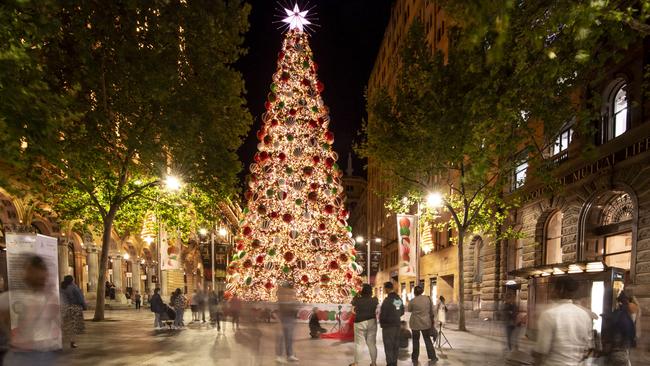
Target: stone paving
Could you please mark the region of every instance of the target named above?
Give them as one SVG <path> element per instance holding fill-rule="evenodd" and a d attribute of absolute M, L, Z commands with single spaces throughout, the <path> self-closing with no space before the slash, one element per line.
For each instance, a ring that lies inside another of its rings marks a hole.
<path fill-rule="evenodd" d="M 58 356 L 58 364 L 67 366 L 86 365 L 173 365 L 177 366 L 222 365 L 247 366 L 258 365 L 276 365 L 274 347 L 276 324 L 241 324 L 241 331 L 235 332 L 230 322 L 225 323 L 226 330 L 221 333 L 205 324 L 189 324 L 185 330 L 152 330 L 153 314 L 147 309 L 138 310 L 107 311 L 105 322 L 86 321 L 86 333 L 78 339 L 78 348 L 73 350 L 67 349 Z M 470 333 L 451 330 L 444 331 L 455 349 L 445 348 L 437 353 L 440 361 L 435 365 L 503 365 L 503 342 L 497 337 L 483 337 Z M 332 366 L 347 365 L 353 360 L 353 343 L 309 338 L 307 324 L 298 323 L 296 330 L 294 349 L 300 360 L 296 365 Z M 380 330 L 378 336 L 379 365 L 385 365 Z M 426 365 L 424 345 L 421 344 L 421 365 Z M 398 365 L 412 365 L 407 354 Z M 188 312 L 184 315 L 187 324 L 192 315 Z M 92 317 L 92 313 L 86 313 L 87 320 Z M 360 364 L 369 364 L 369 358 Z"/>

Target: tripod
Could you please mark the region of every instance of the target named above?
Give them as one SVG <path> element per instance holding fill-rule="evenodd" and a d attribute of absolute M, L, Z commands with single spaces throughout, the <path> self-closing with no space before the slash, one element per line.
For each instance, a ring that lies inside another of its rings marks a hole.
<path fill-rule="evenodd" d="M 439 321 L 439 329 L 436 348 L 441 349 L 445 344 L 449 345 L 450 349 L 454 349 L 448 339 L 443 332 L 443 323 Z M 443 339 L 444 337 L 444 341 L 442 341 Z"/>
<path fill-rule="evenodd" d="M 341 312 L 342 306 L 343 305 L 339 305 L 338 308 L 338 313 L 336 317 L 337 321 L 330 330 L 329 334 L 330 333 L 332 333 L 336 330 L 338 330 L 340 333 L 342 329 L 341 326 L 341 316 L 342 310 Z"/>

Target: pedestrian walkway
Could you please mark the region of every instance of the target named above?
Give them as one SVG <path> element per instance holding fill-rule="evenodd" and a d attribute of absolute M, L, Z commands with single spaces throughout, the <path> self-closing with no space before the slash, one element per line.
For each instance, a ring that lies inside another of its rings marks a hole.
<path fill-rule="evenodd" d="M 106 311 L 107 321 L 101 322 L 86 321 L 86 333 L 78 339 L 79 349 L 62 351 L 57 364 L 70 366 L 91 365 L 95 366 L 130 365 L 172 365 L 176 366 L 223 365 L 241 366 L 264 365 L 276 365 L 274 350 L 276 325 L 263 323 L 253 324 L 242 323 L 240 332 L 234 331 L 230 322 L 225 323 L 225 330 L 220 333 L 205 323 L 188 323 L 187 329 L 153 331 L 153 315 L 149 310 Z M 497 340 L 449 329 L 445 331 L 454 349 L 445 348 L 438 353 L 440 360 L 436 365 L 503 365 L 503 343 Z M 297 323 L 295 343 L 296 356 L 301 360 L 295 365 L 332 366 L 347 365 L 353 360 L 353 343 L 345 343 L 329 340 L 313 340 L 309 337 L 307 324 Z M 380 329 L 378 335 L 379 365 L 385 365 Z M 405 355 L 398 365 L 412 365 L 409 356 Z M 421 354 L 421 364 L 426 365 L 425 355 Z M 93 314 L 87 313 L 85 318 L 90 319 Z M 369 359 L 360 365 L 369 364 Z M 189 312 L 185 318 L 191 319 Z"/>

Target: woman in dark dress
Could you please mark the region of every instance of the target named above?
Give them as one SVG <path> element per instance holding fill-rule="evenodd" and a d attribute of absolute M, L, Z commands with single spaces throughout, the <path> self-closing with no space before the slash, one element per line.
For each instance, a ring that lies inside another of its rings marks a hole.
<path fill-rule="evenodd" d="M 61 295 L 62 327 L 64 338 L 70 340 L 70 348 L 76 348 L 76 336 L 85 330 L 83 312 L 87 307 L 82 292 L 74 282 L 74 278 L 70 275 L 66 275 L 61 285 L 60 291 Z"/>

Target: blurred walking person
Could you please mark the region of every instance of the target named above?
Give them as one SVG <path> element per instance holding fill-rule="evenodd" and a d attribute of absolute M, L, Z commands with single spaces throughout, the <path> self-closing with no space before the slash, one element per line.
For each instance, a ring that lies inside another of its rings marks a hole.
<path fill-rule="evenodd" d="M 507 346 L 509 351 L 516 350 L 518 349 L 518 334 L 517 330 L 518 324 L 517 325 L 518 313 L 517 306 L 513 295 L 508 295 L 505 306 L 504 310 L 506 319 L 506 328 Z"/>
<path fill-rule="evenodd" d="M 166 310 L 164 304 L 160 295 L 160 288 L 156 288 L 154 291 L 154 295 L 151 297 L 150 304 L 150 310 L 155 314 L 154 323 L 154 329 L 158 330 L 164 328 L 164 325 L 161 319 L 161 314 Z"/>
<path fill-rule="evenodd" d="M 135 294 L 134 298 L 135 302 L 135 306 L 136 310 L 139 310 L 141 308 L 142 298 L 141 293 L 140 295 L 139 291 L 136 291 Z"/>
<path fill-rule="evenodd" d="M 394 291 L 394 285 L 390 282 L 384 283 L 384 290 L 388 295 L 381 304 L 379 320 L 382 328 L 382 334 L 384 345 L 384 349 L 386 357 L 387 366 L 397 366 L 398 355 L 399 351 L 399 342 L 401 317 L 404 313 L 404 306 L 402 300 Z"/>
<path fill-rule="evenodd" d="M 240 317 L 241 310 L 242 306 L 241 300 L 238 298 L 236 294 L 235 293 L 229 301 L 228 310 L 229 313 L 232 318 L 232 322 L 233 328 L 239 329 Z"/>
<path fill-rule="evenodd" d="M 364 343 L 367 347 L 370 355 L 371 362 L 371 366 L 375 366 L 377 355 L 376 338 L 377 328 L 376 313 L 378 305 L 378 299 L 372 296 L 372 287 L 368 284 L 363 284 L 361 291 L 352 301 L 352 304 L 355 316 L 354 325 L 354 339 L 355 343 L 354 362 L 349 366 L 357 366 L 363 357 L 364 349 Z"/>
<path fill-rule="evenodd" d="M 278 302 L 278 315 L 280 322 L 280 333 L 276 338 L 276 361 L 280 363 L 285 363 L 289 361 L 295 362 L 300 360 L 294 355 L 293 344 L 294 332 L 297 314 L 295 290 L 291 284 L 284 284 L 279 287 L 277 294 Z"/>
<path fill-rule="evenodd" d="M 418 285 L 414 289 L 414 293 L 415 297 L 408 303 L 408 311 L 412 313 L 409 320 L 409 324 L 412 334 L 412 352 L 411 357 L 414 364 L 418 364 L 420 341 L 420 335 L 422 335 L 426 348 L 428 359 L 432 362 L 438 361 L 432 340 L 432 328 L 435 327 L 435 314 L 432 301 L 430 297 L 423 294 L 423 287 Z"/>
<path fill-rule="evenodd" d="M 184 326 L 184 313 L 187 302 L 187 300 L 183 294 L 180 288 L 177 288 L 172 295 L 170 303 L 174 309 L 176 316 L 174 320 L 174 327 L 177 329 L 182 329 Z"/>
<path fill-rule="evenodd" d="M 209 286 L 206 291 L 199 291 L 198 296 L 198 309 L 201 315 L 201 319 L 204 324 L 206 322 L 206 318 L 205 313 L 208 306 L 208 298 Z"/>
<path fill-rule="evenodd" d="M 194 289 L 193 295 L 190 298 L 190 307 L 192 314 L 192 322 L 199 321 L 199 310 L 200 296 L 197 290 L 198 289 Z"/>
<path fill-rule="evenodd" d="M 575 295 L 578 288 L 578 283 L 570 277 L 559 277 L 555 283 L 553 296 L 556 300 L 552 307 L 543 312 L 539 317 L 537 341 L 533 349 L 533 355 L 537 365 L 550 366 L 578 366 L 585 360 L 592 345 L 592 317 L 581 307 L 572 303 L 572 299 Z"/>
<path fill-rule="evenodd" d="M 605 320 L 604 343 L 607 355 L 607 365 L 616 366 L 626 366 L 630 365 L 630 358 L 629 349 L 633 346 L 635 338 L 635 324 L 630 312 L 629 297 L 622 291 L 617 298 L 618 305 L 616 310 L 609 315 Z"/>
<path fill-rule="evenodd" d="M 60 286 L 61 300 L 62 325 L 63 337 L 70 342 L 70 348 L 77 348 L 76 341 L 76 336 L 84 331 L 85 327 L 84 324 L 83 311 L 88 308 L 81 291 L 75 283 L 72 275 L 66 275 Z"/>
<path fill-rule="evenodd" d="M 2 325 L 11 333 L 10 348 L 4 359 L 4 365 L 21 366 L 45 366 L 54 364 L 55 352 L 60 346 L 60 313 L 59 298 L 55 288 L 46 286 L 49 275 L 56 278 L 56 274 L 48 273 L 47 263 L 38 255 L 29 255 L 24 258 L 24 271 L 23 275 L 24 289 L 14 290 L 0 294 L 0 318 Z M 13 307 L 16 312 L 14 319 L 16 322 L 13 327 L 10 318 L 10 297 L 16 305 L 20 304 L 20 308 Z"/>

